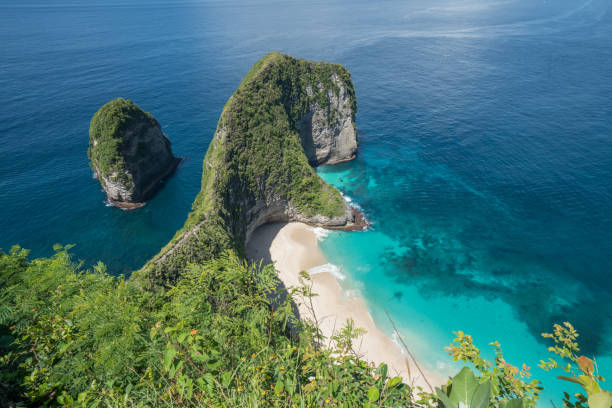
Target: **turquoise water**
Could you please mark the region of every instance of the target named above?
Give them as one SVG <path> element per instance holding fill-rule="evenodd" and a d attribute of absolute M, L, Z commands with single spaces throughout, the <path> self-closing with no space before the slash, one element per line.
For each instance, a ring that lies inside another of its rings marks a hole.
<path fill-rule="evenodd" d="M 585 353 L 598 356 L 603 373 L 611 373 L 612 283 L 609 264 L 612 257 L 612 55 L 612 15 L 609 1 L 446 0 L 322 1 L 93 1 L 83 5 L 72 1 L 28 2 L 7 0 L 0 7 L 0 248 L 20 243 L 36 256 L 48 256 L 54 243 L 75 243 L 74 253 L 88 265 L 102 259 L 114 274 L 128 274 L 156 253 L 182 225 L 200 185 L 201 164 L 223 106 L 251 65 L 268 51 L 277 50 L 305 58 L 341 62 L 352 72 L 358 99 L 359 156 L 354 162 L 319 169 L 321 175 L 358 203 L 373 223 L 370 232 L 332 234 L 320 244 L 329 259 L 349 277 L 347 285 L 360 290 L 382 330 L 391 333 L 382 308 L 387 308 L 414 349 L 433 370 L 453 372 L 443 349 L 452 339 L 453 329 L 472 333 L 481 347 L 495 339 L 501 342 L 511 362 L 529 364 L 537 377 L 543 377 L 536 363 L 546 353 L 538 335 L 557 321 L 571 320 L 581 332 Z M 172 141 L 175 154 L 186 158 L 175 175 L 149 205 L 132 213 L 105 206 L 104 195 L 89 169 L 86 155 L 89 119 L 100 105 L 115 96 L 130 98 L 157 118 Z M 545 376 L 554 391 L 561 388 Z"/>

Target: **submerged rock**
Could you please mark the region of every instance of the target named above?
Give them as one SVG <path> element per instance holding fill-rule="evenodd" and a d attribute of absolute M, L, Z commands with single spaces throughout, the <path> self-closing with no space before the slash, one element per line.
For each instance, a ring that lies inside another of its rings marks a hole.
<path fill-rule="evenodd" d="M 144 111 L 131 101 L 120 97 L 107 103 L 98 110 L 91 120 L 89 136 L 90 138 L 88 154 L 91 166 L 106 193 L 110 203 L 124 209 L 138 208 L 146 204 L 167 177 L 171 175 L 180 161 L 172 153 L 170 140 L 163 133 L 159 124 L 150 113 Z"/>

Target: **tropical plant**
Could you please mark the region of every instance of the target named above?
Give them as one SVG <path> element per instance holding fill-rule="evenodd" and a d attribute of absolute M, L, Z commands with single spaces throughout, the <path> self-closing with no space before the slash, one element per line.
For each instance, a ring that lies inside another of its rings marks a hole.
<path fill-rule="evenodd" d="M 612 393 L 602 388 L 600 383 L 606 381 L 598 372 L 596 361 L 583 355 L 579 355 L 580 349 L 577 340 L 579 334 L 569 322 L 564 322 L 563 325 L 555 324 L 552 333 L 543 333 L 542 337 L 553 340 L 554 345 L 549 347 L 549 351 L 561 357 L 562 361 L 568 362 L 566 366 L 552 358 L 540 361 L 540 367 L 547 371 L 555 369 L 560 369 L 571 375 L 557 377 L 562 380 L 577 384 L 582 387 L 586 395 L 579 393 L 574 394 L 576 401 L 572 402 L 570 393 L 564 392 L 564 406 L 572 408 L 582 408 L 587 406 L 591 408 L 612 408 Z"/>
<path fill-rule="evenodd" d="M 454 359 L 468 363 L 476 369 L 465 367 L 445 385 L 430 394 L 405 383 L 401 377 L 391 376 L 385 363 L 376 367 L 362 359 L 353 346 L 365 332 L 349 321 L 329 339 L 323 338 L 315 316 L 311 319 L 297 319 L 293 312 L 293 302 L 310 303 L 314 294 L 307 274 L 302 275 L 303 286 L 287 291 L 279 288 L 274 267 L 248 263 L 232 252 L 225 252 L 212 260 L 188 266 L 172 289 L 145 290 L 132 281 L 110 276 L 102 263 L 88 271 L 73 260 L 68 247 L 57 247 L 53 257 L 28 260 L 28 251 L 17 247 L 0 254 L 0 400 L 8 406 L 128 407 L 160 406 L 175 407 L 217 406 L 226 407 L 375 407 L 518 408 L 536 405 L 541 388 L 536 380 L 527 381 L 530 372 L 526 366 L 521 370 L 505 362 L 499 344 L 493 343 L 496 355 L 494 363 L 483 359 L 469 335 L 459 332 L 449 350 Z M 603 390 L 595 362 L 578 354 L 577 332 L 568 323 L 555 326 L 553 334 L 545 335 L 556 343 L 550 350 L 571 362 L 565 367 L 551 359 L 543 364 L 547 369 L 562 368 L 570 373 L 565 379 L 583 386 L 586 394 L 571 403 L 566 393 L 566 407 L 610 408 L 608 392 Z"/>
<path fill-rule="evenodd" d="M 532 375 L 529 366 L 523 363 L 521 369 L 509 363 L 505 359 L 500 344 L 496 341 L 489 344 L 494 347 L 495 358 L 493 362 L 483 358 L 480 351 L 474 344 L 471 336 L 458 330 L 452 344 L 446 348 L 454 361 L 463 361 L 472 364 L 479 373 L 478 384 L 490 383 L 491 404 L 498 405 L 511 404 L 512 408 L 520 400 L 524 406 L 535 406 L 539 398 L 542 388 L 539 381 L 534 379 L 528 380 Z M 473 384 L 469 381 L 464 381 L 463 379 L 471 379 L 468 373 L 464 373 L 462 377 L 462 384 Z"/>

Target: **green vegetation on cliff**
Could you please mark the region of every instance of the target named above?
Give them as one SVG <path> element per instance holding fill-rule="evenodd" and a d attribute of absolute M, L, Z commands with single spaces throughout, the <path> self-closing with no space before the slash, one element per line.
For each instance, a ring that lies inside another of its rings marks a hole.
<path fill-rule="evenodd" d="M 278 53 L 270 53 L 256 63 L 243 80 L 224 108 L 214 137 L 205 156 L 201 190 L 194 202 L 184 227 L 178 231 L 168 245 L 136 275 L 155 284 L 173 282 L 187 263 L 211 259 L 225 249 L 232 249 L 242 254 L 248 226 L 252 219 L 251 209 L 259 203 L 286 201 L 306 217 L 318 215 L 326 217 L 341 216 L 346 210 L 346 205 L 338 191 L 324 182 L 310 165 L 303 149 L 297 123 L 313 104 L 326 110 L 329 106 L 329 93 L 339 93 L 338 85 L 331 78 L 337 78 L 349 94 L 353 113 L 356 112 L 356 101 L 349 72 L 341 65 L 302 60 Z"/>
<path fill-rule="evenodd" d="M 101 173 L 100 181 L 104 184 L 104 178 L 117 177 L 112 181 L 117 181 L 127 185 L 131 190 L 135 187 L 128 170 L 122 154 L 124 148 L 122 136 L 124 132 L 136 123 L 144 121 L 149 121 L 153 127 L 157 122 L 149 113 L 144 111 L 131 101 L 121 98 L 116 98 L 103 105 L 95 114 L 90 123 L 88 156 L 94 171 Z"/>

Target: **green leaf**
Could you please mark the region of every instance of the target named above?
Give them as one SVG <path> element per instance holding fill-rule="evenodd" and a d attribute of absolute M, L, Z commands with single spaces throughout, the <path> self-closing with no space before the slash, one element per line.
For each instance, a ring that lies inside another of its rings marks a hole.
<path fill-rule="evenodd" d="M 284 384 L 283 380 L 279 378 L 276 383 L 275 386 L 275 392 L 278 393 L 282 393 L 284 390 Z"/>
<path fill-rule="evenodd" d="M 179 361 L 178 364 L 174 365 L 175 364 L 171 365 L 171 367 L 169 371 L 169 378 L 173 378 L 175 377 L 177 372 L 179 372 L 183 365 L 184 364 L 183 361 Z"/>
<path fill-rule="evenodd" d="M 164 370 L 168 371 L 177 353 L 175 349 L 172 347 L 168 347 L 164 352 L 163 360 Z"/>
<path fill-rule="evenodd" d="M 606 391 L 601 391 L 588 396 L 588 404 L 589 408 L 608 408 L 612 407 L 612 394 Z"/>
<path fill-rule="evenodd" d="M 458 408 L 458 404 L 455 403 L 449 399 L 449 398 L 440 388 L 436 387 L 436 393 L 439 398 L 442 402 L 444 404 L 445 408 Z"/>
<path fill-rule="evenodd" d="M 593 394 L 599 393 L 601 390 L 599 384 L 592 377 L 585 375 L 581 375 L 577 376 L 571 377 L 560 376 L 556 378 L 560 379 L 578 384 L 582 386 L 589 396 Z"/>
<path fill-rule="evenodd" d="M 209 357 L 205 352 L 202 352 L 192 351 L 191 354 L 192 361 L 193 360 L 197 362 L 204 362 L 208 361 Z"/>
<path fill-rule="evenodd" d="M 402 377 L 397 376 L 397 377 L 392 378 L 388 381 L 387 386 L 387 388 L 392 388 L 402 383 Z"/>
<path fill-rule="evenodd" d="M 221 377 L 223 387 L 228 387 L 230 384 L 232 376 L 232 373 L 230 372 L 224 372 Z"/>
<path fill-rule="evenodd" d="M 79 393 L 77 398 L 77 402 L 81 403 L 82 405 L 85 401 L 86 403 L 87 395 L 88 397 L 87 391 L 85 391 L 80 393 Z"/>
<path fill-rule="evenodd" d="M 213 362 L 208 362 L 207 365 L 208 369 L 213 371 L 220 367 L 222 363 L 221 361 L 211 361 Z"/>
<path fill-rule="evenodd" d="M 479 384 L 471 398 L 470 408 L 488 408 L 491 395 L 491 385 L 489 381 L 485 381 L 484 383 Z"/>
<path fill-rule="evenodd" d="M 186 390 L 186 395 L 187 399 L 191 399 L 193 395 L 193 381 L 191 378 L 187 378 L 185 382 L 186 382 L 187 392 Z"/>
<path fill-rule="evenodd" d="M 477 380 L 472 370 L 465 366 L 452 380 L 451 392 L 449 396 L 450 400 L 458 406 L 462 403 L 467 407 L 469 407 L 471 402 L 472 397 L 478 385 Z"/>
<path fill-rule="evenodd" d="M 378 401 L 380 394 L 378 388 L 374 386 L 371 386 L 368 390 L 367 394 L 370 402 L 374 402 Z"/>
<path fill-rule="evenodd" d="M 523 408 L 524 404 L 523 405 L 523 401 L 521 398 L 517 398 L 512 400 L 504 401 L 500 406 L 500 408 Z"/>
<path fill-rule="evenodd" d="M 388 371 L 388 367 L 387 364 L 383 363 L 378 367 L 377 372 L 377 373 L 381 375 L 381 378 L 384 380 L 385 379 Z"/>
<path fill-rule="evenodd" d="M 289 378 L 288 377 L 285 381 L 286 387 L 289 394 L 292 395 L 295 393 L 296 387 L 296 382 Z"/>

